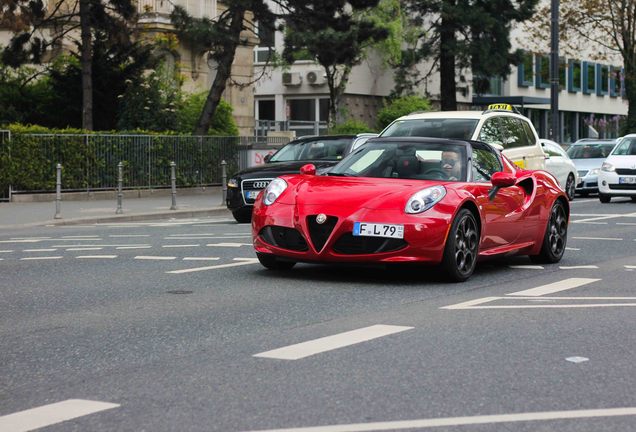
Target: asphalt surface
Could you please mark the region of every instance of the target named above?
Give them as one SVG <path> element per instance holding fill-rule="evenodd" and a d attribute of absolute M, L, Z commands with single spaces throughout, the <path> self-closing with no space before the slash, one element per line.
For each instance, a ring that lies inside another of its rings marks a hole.
<path fill-rule="evenodd" d="M 21 413 L 31 421 L 41 417 L 40 407 L 75 399 L 115 404 L 109 408 L 84 415 L 70 402 L 78 417 L 46 425 L 46 431 L 241 431 L 345 425 L 338 429 L 319 428 L 314 430 L 392 430 L 481 431 L 636 431 L 636 376 L 633 365 L 636 352 L 636 283 L 636 204 L 624 199 L 601 205 L 597 199 L 576 199 L 573 203 L 567 252 L 560 263 L 537 268 L 524 256 L 480 263 L 471 280 L 460 284 L 444 283 L 435 268 L 390 268 L 299 264 L 289 272 L 265 271 L 254 258 L 249 225 L 236 224 L 227 214 L 155 221 L 86 221 L 80 225 L 13 226 L 0 232 L 0 430 L 14 430 Z M 273 350 L 362 329 L 387 333 L 333 349 L 325 339 L 315 353 L 294 360 L 277 358 Z M 544 286 L 565 281 L 577 286 L 557 291 Z"/>

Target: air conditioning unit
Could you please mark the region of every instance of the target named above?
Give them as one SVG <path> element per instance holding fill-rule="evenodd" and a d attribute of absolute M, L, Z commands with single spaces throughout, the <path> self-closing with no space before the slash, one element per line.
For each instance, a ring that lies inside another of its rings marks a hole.
<path fill-rule="evenodd" d="M 313 86 L 320 86 L 326 84 L 327 80 L 325 75 L 323 71 L 315 70 L 317 71 L 309 71 L 306 76 L 307 78 L 308 83 Z"/>
<path fill-rule="evenodd" d="M 284 72 L 282 75 L 282 81 L 283 85 L 288 86 L 298 86 L 302 84 L 302 77 L 300 73 L 298 72 Z"/>

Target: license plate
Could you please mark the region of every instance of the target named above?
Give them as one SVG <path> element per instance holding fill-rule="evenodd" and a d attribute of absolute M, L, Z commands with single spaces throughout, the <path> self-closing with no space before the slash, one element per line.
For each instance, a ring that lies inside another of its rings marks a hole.
<path fill-rule="evenodd" d="M 636 184 L 636 177 L 619 177 L 619 183 L 622 184 Z"/>
<path fill-rule="evenodd" d="M 245 195 L 246 199 L 256 199 L 256 198 L 260 192 L 260 190 L 252 190 L 248 191 L 245 191 Z"/>
<path fill-rule="evenodd" d="M 355 222 L 354 225 L 353 235 L 356 236 L 382 237 L 403 239 L 404 234 L 404 226 L 402 225 L 377 223 Z"/>

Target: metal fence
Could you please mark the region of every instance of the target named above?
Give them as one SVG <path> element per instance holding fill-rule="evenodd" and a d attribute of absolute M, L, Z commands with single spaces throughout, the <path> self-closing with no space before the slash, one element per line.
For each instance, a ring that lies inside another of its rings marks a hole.
<path fill-rule="evenodd" d="M 236 137 L 145 135 L 113 135 L 91 134 L 82 135 L 46 134 L 0 134 L 0 197 L 7 199 L 10 193 L 39 192 L 49 192 L 55 190 L 55 167 L 58 162 L 63 166 L 63 191 L 89 191 L 114 189 L 117 185 L 117 166 L 120 161 L 124 163 L 124 188 L 144 189 L 170 187 L 170 162 L 175 161 L 177 168 L 177 186 L 182 187 L 220 185 L 222 180 L 221 161 L 226 160 L 228 176 L 246 167 L 249 149 L 258 144 L 275 145 L 285 144 L 289 139 L 277 137 Z"/>

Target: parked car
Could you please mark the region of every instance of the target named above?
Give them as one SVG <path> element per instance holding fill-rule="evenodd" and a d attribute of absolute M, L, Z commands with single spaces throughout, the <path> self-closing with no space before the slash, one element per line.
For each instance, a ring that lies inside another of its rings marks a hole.
<path fill-rule="evenodd" d="M 578 173 L 575 165 L 561 145 L 552 140 L 544 139 L 540 139 L 546 158 L 546 166 L 545 170 L 554 175 L 557 179 L 560 185 L 565 191 L 569 199 L 573 201 L 575 194 L 575 189 L 578 182 Z"/>
<path fill-rule="evenodd" d="M 507 104 L 491 104 L 486 111 L 447 111 L 415 113 L 400 117 L 390 124 L 380 133 L 380 137 L 399 136 L 409 136 L 462 139 L 485 142 L 494 146 L 521 168 L 530 169 L 546 169 L 545 156 L 536 131 L 528 118 L 515 112 L 513 107 Z"/>
<path fill-rule="evenodd" d="M 266 164 L 245 169 L 237 173 L 228 180 L 226 204 L 236 221 L 240 223 L 248 223 L 251 219 L 253 204 L 258 194 L 275 178 L 281 175 L 298 173 L 301 166 L 312 162 L 319 171 L 323 171 L 334 165 L 351 152 L 359 147 L 370 138 L 378 135 L 370 132 L 354 135 L 312 136 L 299 138 L 288 143 L 269 158 L 265 158 Z"/>
<path fill-rule="evenodd" d="M 586 197 L 589 193 L 598 193 L 598 176 L 602 163 L 616 145 L 616 140 L 610 139 L 581 139 L 572 144 L 568 149 L 567 153 L 574 163 L 577 169 L 579 178 L 575 191 L 578 194 Z"/>
<path fill-rule="evenodd" d="M 636 202 L 636 134 L 629 134 L 622 138 L 603 163 L 598 176 L 599 188 L 599 199 L 602 203 L 606 203 L 610 202 L 612 197 L 621 196 L 629 196 L 633 202 Z"/>
<path fill-rule="evenodd" d="M 316 166 L 309 164 L 302 167 L 301 174 L 281 176 L 271 182 L 255 203 L 252 227 L 253 242 L 258 259 L 264 267 L 274 270 L 289 270 L 298 262 L 343 263 L 403 263 L 440 265 L 452 281 L 464 281 L 470 277 L 479 258 L 515 254 L 528 255 L 535 262 L 554 263 L 561 259 L 565 250 L 570 209 L 567 197 L 553 176 L 544 171 L 519 169 L 496 149 L 486 143 L 456 139 L 386 137 L 372 139 L 348 156 L 322 176 L 316 176 Z"/>

